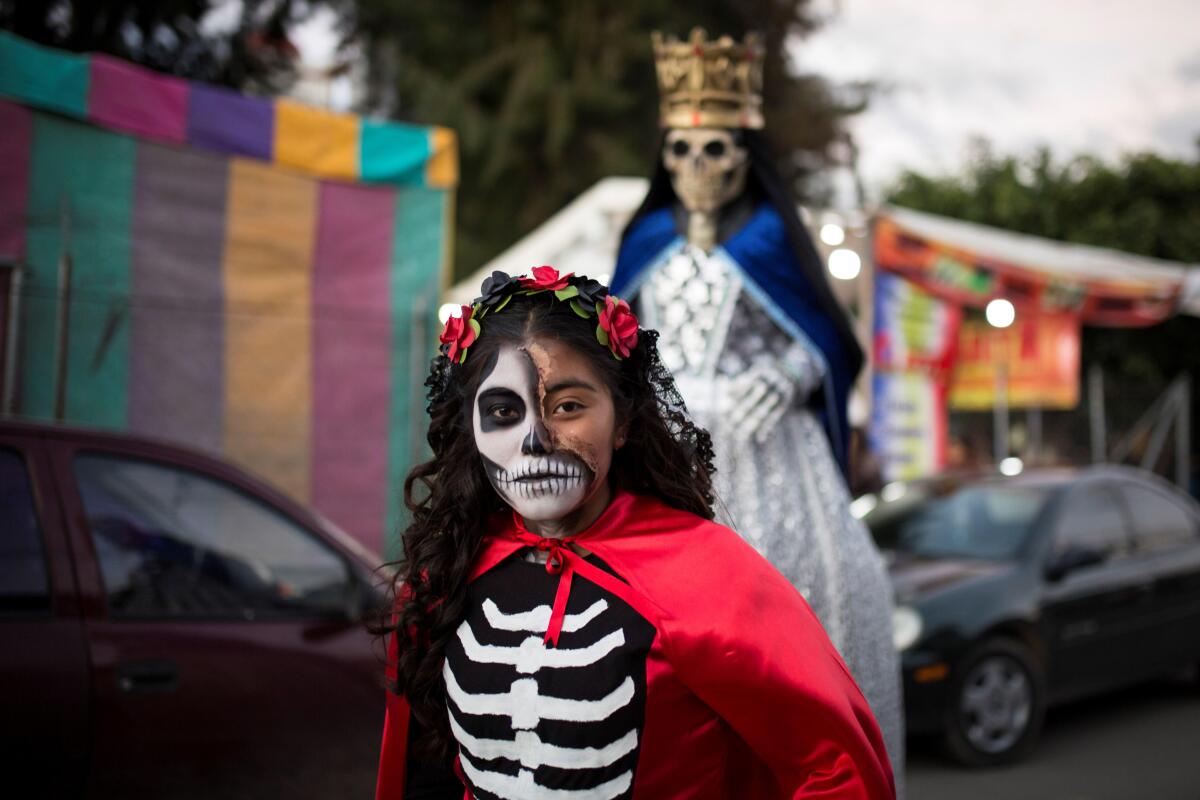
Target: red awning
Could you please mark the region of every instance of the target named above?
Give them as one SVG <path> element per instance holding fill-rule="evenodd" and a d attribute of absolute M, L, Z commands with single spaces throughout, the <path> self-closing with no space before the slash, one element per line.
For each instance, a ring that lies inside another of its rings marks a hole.
<path fill-rule="evenodd" d="M 1148 258 L 1113 250 L 1050 240 L 888 205 L 874 219 L 874 256 L 878 268 L 904 276 L 943 300 L 980 308 L 992 299 L 1003 296 L 1024 312 L 1076 313 L 1084 324 L 1100 326 L 1143 326 L 1158 323 L 1178 313 L 1200 314 L 1200 266 Z"/>

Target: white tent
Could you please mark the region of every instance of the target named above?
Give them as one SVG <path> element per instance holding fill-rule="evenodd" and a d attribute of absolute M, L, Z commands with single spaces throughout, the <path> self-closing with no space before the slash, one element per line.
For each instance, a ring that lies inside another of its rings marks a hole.
<path fill-rule="evenodd" d="M 532 267 L 549 264 L 562 271 L 588 275 L 606 282 L 614 267 L 621 230 L 640 204 L 648 189 L 648 181 L 642 178 L 611 177 L 601 180 L 533 231 L 474 273 L 447 290 L 443 302 L 456 305 L 467 304 L 477 295 L 482 281 L 495 270 L 515 275 L 528 273 Z"/>

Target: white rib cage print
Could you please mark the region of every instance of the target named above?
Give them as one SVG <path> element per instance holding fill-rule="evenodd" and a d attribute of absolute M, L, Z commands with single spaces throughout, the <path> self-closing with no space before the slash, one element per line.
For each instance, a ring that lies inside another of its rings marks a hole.
<path fill-rule="evenodd" d="M 627 795 L 633 783 L 632 765 L 614 776 L 640 744 L 637 727 L 623 731 L 612 717 L 619 712 L 626 716 L 638 690 L 633 677 L 627 674 L 611 692 L 594 700 L 543 694 L 534 675 L 542 670 L 554 670 L 597 665 L 627 643 L 623 627 L 586 636 L 596 641 L 581 647 L 546 647 L 543 637 L 551 616 L 551 606 L 542 604 L 525 611 L 506 613 L 489 597 L 482 601 L 484 643 L 488 630 L 516 633 L 531 633 L 516 646 L 481 643 L 470 621 L 464 619 L 456 634 L 466 659 L 476 665 L 512 666 L 517 676 L 506 691 L 473 693 L 464 689 L 447 658 L 442 670 L 450 706 L 450 727 L 458 743 L 462 770 L 474 790 L 508 800 L 613 800 Z M 594 786 L 567 789 L 541 785 L 535 772 L 543 767 L 559 770 L 600 770 Z M 568 728 L 605 724 L 605 729 L 594 729 L 582 739 L 590 746 L 572 747 L 542 739 L 548 729 L 537 730 L 541 721 L 568 723 Z M 610 603 L 601 598 L 579 613 L 565 615 L 562 632 L 574 634 L 602 621 Z M 479 717 L 500 717 L 510 719 L 513 738 L 506 738 L 505 725 L 498 729 L 484 726 Z M 515 762 L 518 768 L 515 775 L 482 764 L 497 760 Z"/>
<path fill-rule="evenodd" d="M 453 713 L 450 713 L 450 724 L 457 741 L 473 755 L 484 760 L 503 758 L 520 762 L 523 767 L 534 769 L 542 765 L 567 769 L 590 769 L 608 766 L 634 750 L 637 745 L 637 732 L 632 729 L 615 741 L 603 747 L 567 748 L 544 742 L 535 732 L 528 730 L 518 731 L 514 740 L 487 739 L 475 737 L 461 727 Z"/>
<path fill-rule="evenodd" d="M 541 720 L 594 722 L 606 719 L 618 710 L 625 707 L 634 697 L 635 689 L 632 678 L 626 677 L 622 684 L 604 697 L 597 700 L 581 700 L 540 695 L 536 680 L 532 678 L 520 679 L 513 683 L 508 693 L 472 694 L 462 690 L 447 662 L 443 669 L 448 696 L 464 714 L 510 716 L 514 730 L 526 730 L 535 728 Z"/>
<path fill-rule="evenodd" d="M 592 645 L 576 649 L 557 647 L 547 648 L 541 635 L 529 636 L 517 647 L 480 644 L 468 622 L 464 621 L 458 629 L 458 637 L 469 659 L 477 663 L 504 664 L 514 666 L 520 674 L 532 674 L 543 668 L 569 668 L 587 666 L 595 664 L 625 643 L 624 631 L 620 629 L 614 630 Z"/>
<path fill-rule="evenodd" d="M 540 605 L 529 611 L 511 614 L 503 613 L 490 598 L 483 601 L 483 608 L 487 621 L 494 629 L 513 632 L 522 631 L 534 633 L 544 633 L 549 624 L 552 608 L 548 605 Z M 561 632 L 572 633 L 581 630 L 608 608 L 607 601 L 601 599 L 594 603 L 582 613 L 565 615 Z"/>
<path fill-rule="evenodd" d="M 479 769 L 465 754 L 460 754 L 460 761 L 465 773 L 473 785 L 500 797 L 515 800 L 612 800 L 628 790 L 632 782 L 632 771 L 627 771 L 604 783 L 589 789 L 553 789 L 536 784 L 532 771 L 522 768 L 516 776 Z"/>

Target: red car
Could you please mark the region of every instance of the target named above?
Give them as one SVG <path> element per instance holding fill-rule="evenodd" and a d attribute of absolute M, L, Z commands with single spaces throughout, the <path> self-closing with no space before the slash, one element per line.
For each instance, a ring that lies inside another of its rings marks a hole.
<path fill-rule="evenodd" d="M 373 789 L 383 711 L 380 648 L 361 623 L 365 613 L 383 603 L 374 557 L 320 517 L 225 462 L 193 451 L 125 435 L 0 421 L 0 683 L 3 699 L 0 744 L 10 796 L 69 797 L 370 797 Z"/>

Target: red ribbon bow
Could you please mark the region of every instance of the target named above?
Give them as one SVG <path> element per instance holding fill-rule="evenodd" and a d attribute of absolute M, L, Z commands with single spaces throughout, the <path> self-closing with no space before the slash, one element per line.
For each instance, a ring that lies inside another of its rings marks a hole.
<path fill-rule="evenodd" d="M 573 536 L 559 539 L 542 537 L 525 530 L 518 519 L 518 527 L 512 534 L 517 540 L 539 551 L 547 553 L 546 570 L 550 575 L 559 575 L 559 580 L 548 626 L 544 638 L 544 644 L 557 646 L 563 624 L 576 562 L 583 560 L 571 547 L 575 540 Z"/>

